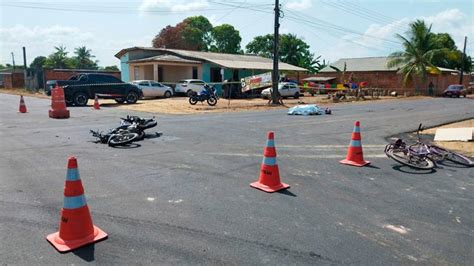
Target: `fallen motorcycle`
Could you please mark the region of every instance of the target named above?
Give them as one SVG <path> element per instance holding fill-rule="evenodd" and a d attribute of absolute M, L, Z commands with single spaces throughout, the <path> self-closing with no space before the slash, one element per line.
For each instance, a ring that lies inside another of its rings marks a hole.
<path fill-rule="evenodd" d="M 121 125 L 114 129 L 109 130 L 108 132 L 104 134 L 98 131 L 90 130 L 91 135 L 99 140 L 95 142 L 106 143 L 112 147 L 117 146 L 126 145 L 131 143 L 135 141 L 142 140 L 145 136 L 145 130 L 156 126 L 157 123 L 154 117 L 150 119 L 143 119 L 137 116 L 128 116 L 128 114 L 126 118 L 121 118 Z"/>
<path fill-rule="evenodd" d="M 214 87 L 210 87 L 206 84 L 205 87 L 199 94 L 195 92 L 191 94 L 189 98 L 189 102 L 191 105 L 195 105 L 198 101 L 202 102 L 207 100 L 207 104 L 211 106 L 215 106 L 217 103 L 218 96 L 217 95 Z"/>

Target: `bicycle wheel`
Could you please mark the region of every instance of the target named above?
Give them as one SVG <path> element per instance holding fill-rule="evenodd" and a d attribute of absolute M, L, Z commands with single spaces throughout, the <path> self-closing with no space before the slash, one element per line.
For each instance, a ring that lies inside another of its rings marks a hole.
<path fill-rule="evenodd" d="M 427 170 L 432 169 L 435 167 L 435 162 L 427 157 L 414 155 L 409 153 L 404 149 L 392 149 L 388 148 L 385 152 L 388 157 L 404 165 L 417 169 Z"/>
<path fill-rule="evenodd" d="M 473 161 L 466 156 L 463 155 L 455 152 L 449 152 L 446 157 L 446 159 L 451 161 L 465 166 L 472 167 L 474 166 L 474 161 Z"/>
<path fill-rule="evenodd" d="M 431 150 L 436 153 L 440 154 L 444 154 L 444 159 L 446 159 L 452 161 L 452 162 L 467 166 L 474 166 L 474 161 L 472 160 L 468 157 L 459 153 L 454 152 L 444 148 L 434 145 L 430 145 L 430 150 Z"/>
<path fill-rule="evenodd" d="M 111 135 L 108 141 L 108 145 L 112 147 L 121 145 L 125 145 L 130 143 L 137 139 L 140 136 L 136 133 L 126 132 L 122 133 L 116 134 Z"/>

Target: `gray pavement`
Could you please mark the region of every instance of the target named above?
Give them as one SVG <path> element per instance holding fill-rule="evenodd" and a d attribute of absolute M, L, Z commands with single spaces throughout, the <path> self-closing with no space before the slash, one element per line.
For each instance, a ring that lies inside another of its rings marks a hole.
<path fill-rule="evenodd" d="M 402 167 L 384 156 L 383 150 L 387 137 L 416 129 L 420 122 L 430 126 L 474 117 L 474 101 L 467 99 L 441 99 L 392 101 L 334 105 L 332 116 L 300 117 L 287 116 L 284 110 L 253 112 L 180 116 L 131 112 L 111 107 L 97 111 L 90 108 L 71 108 L 71 119 L 57 120 L 48 118 L 49 100 L 25 97 L 29 113 L 18 114 L 18 96 L 0 94 L 1 151 L 0 156 L 0 259 L 2 263 L 27 264 L 74 264 L 90 262 L 100 264 L 349 264 L 447 264 L 468 265 L 473 262 L 474 210 L 474 169 L 440 165 L 433 173 L 421 172 Z M 65 254 L 60 254 L 44 239 L 47 234 L 57 231 L 62 203 L 67 160 L 69 154 L 78 157 L 79 169 L 94 223 L 109 234 L 108 240 Z M 163 133 L 162 137 L 143 140 L 135 148 L 119 149 L 93 143 L 88 129 L 107 129 L 118 125 L 120 117 L 128 114 L 147 116 L 157 115 L 158 125 L 155 129 Z M 281 179 L 292 187 L 283 193 L 268 194 L 250 187 L 249 183 L 257 180 L 267 130 L 274 130 Z M 358 168 L 342 165 L 337 162 L 344 158 L 355 119 L 360 120 L 365 158 L 373 162 L 371 167 Z"/>

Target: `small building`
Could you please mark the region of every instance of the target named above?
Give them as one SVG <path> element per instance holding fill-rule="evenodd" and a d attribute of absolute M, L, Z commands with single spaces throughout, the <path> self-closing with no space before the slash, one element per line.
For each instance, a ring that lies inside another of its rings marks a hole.
<path fill-rule="evenodd" d="M 183 79 L 200 79 L 206 82 L 213 83 L 219 83 L 225 80 L 232 81 L 240 81 L 240 79 L 245 77 L 266 72 L 273 69 L 273 63 L 272 59 L 254 55 L 230 54 L 207 52 L 160 48 L 133 47 L 120 50 L 115 56 L 121 61 L 121 79 L 127 82 L 135 80 L 154 80 L 160 82 L 171 84 L 175 83 Z M 279 62 L 279 68 L 281 71 L 302 72 L 308 71 L 306 69 L 292 65 Z"/>
<path fill-rule="evenodd" d="M 24 79 L 24 71 L 21 69 L 17 69 L 15 70 L 4 70 L 0 71 L 0 87 L 7 89 L 18 88 L 23 88 L 25 84 Z"/>
<path fill-rule="evenodd" d="M 319 73 L 311 76 L 326 78 L 334 78 L 329 83 L 352 83 L 367 82 L 368 87 L 394 90 L 399 92 L 406 91 L 412 94 L 427 94 L 428 90 L 428 86 L 431 81 L 434 85 L 434 93 L 439 94 L 451 84 L 459 84 L 459 71 L 445 68 L 440 68 L 441 74 L 429 74 L 425 82 L 417 79 L 416 82 L 410 81 L 403 87 L 403 75 L 398 72 L 399 68 L 388 68 L 387 63 L 390 57 L 366 57 L 364 58 L 343 58 L 322 69 Z M 468 86 L 469 78 L 467 73 L 464 81 L 466 89 Z"/>

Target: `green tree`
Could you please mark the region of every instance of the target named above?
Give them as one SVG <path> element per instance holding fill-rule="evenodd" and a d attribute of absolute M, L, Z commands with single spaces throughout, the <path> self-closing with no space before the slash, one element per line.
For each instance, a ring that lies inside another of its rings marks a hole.
<path fill-rule="evenodd" d="M 71 68 L 73 65 L 72 59 L 67 56 L 68 52 L 66 51 L 66 47 L 65 47 L 61 45 L 59 46 L 53 48 L 55 48 L 55 52 L 53 54 L 49 55 L 46 61 L 44 66 L 50 68 L 58 68 L 62 69 Z"/>
<path fill-rule="evenodd" d="M 47 58 L 44 56 L 37 56 L 37 58 L 36 56 L 32 62 L 31 61 L 30 68 L 35 69 L 42 69 L 46 63 Z"/>
<path fill-rule="evenodd" d="M 80 69 L 97 69 L 97 62 L 92 59 L 96 56 L 92 55 L 91 50 L 86 48 L 85 46 L 82 46 L 80 47 L 75 48 L 74 52 L 75 56 L 72 58 L 73 60 L 74 67 Z"/>
<path fill-rule="evenodd" d="M 111 65 L 113 66 L 105 66 L 103 69 L 106 71 L 120 71 L 118 67 L 115 65 Z"/>
<path fill-rule="evenodd" d="M 210 46 L 210 51 L 215 52 L 236 54 L 241 52 L 241 45 L 240 47 L 241 37 L 239 31 L 235 29 L 232 25 L 226 24 L 222 24 L 222 25 L 214 27 L 211 32 L 212 42 Z"/>
<path fill-rule="evenodd" d="M 162 29 L 158 35 L 156 35 L 152 41 L 152 46 L 156 48 L 160 48 L 181 49 L 190 50 L 207 51 L 210 43 L 211 43 L 210 34 L 212 30 L 212 25 L 207 18 L 200 16 L 192 16 L 194 17 L 189 17 L 174 26 L 169 25 Z"/>
<path fill-rule="evenodd" d="M 414 80 L 416 88 L 416 77 L 426 80 L 428 73 L 440 73 L 440 70 L 432 63 L 434 56 L 445 52 L 445 49 L 439 49 L 434 40 L 434 36 L 431 32 L 431 25 L 428 27 L 423 20 L 417 20 L 414 22 L 410 23 L 408 32 L 406 37 L 396 33 L 396 37 L 401 40 L 404 48 L 404 51 L 395 52 L 391 54 L 387 65 L 389 68 L 396 67 L 400 67 L 399 72 L 403 74 L 403 84 L 406 85 L 409 80 Z"/>
<path fill-rule="evenodd" d="M 194 16 L 186 18 L 183 22 L 186 25 L 183 27 L 182 36 L 183 40 L 186 44 L 189 47 L 193 50 L 203 51 L 207 51 L 211 41 L 210 34 L 213 28 L 212 25 L 206 17 L 202 16 Z"/>
<path fill-rule="evenodd" d="M 293 34 L 283 34 L 279 36 L 279 59 L 283 62 L 302 67 L 307 69 L 313 73 L 321 69 L 325 63 L 321 64 L 320 57 L 315 57 L 314 53 L 310 53 L 310 46 L 300 38 Z M 251 42 L 246 45 L 246 49 L 247 53 L 251 53 L 270 58 L 273 58 L 273 34 L 269 34 L 255 37 Z"/>
<path fill-rule="evenodd" d="M 437 49 L 443 49 L 443 52 L 438 54 L 434 56 L 433 60 L 433 64 L 439 67 L 443 67 L 453 69 L 460 69 L 462 66 L 465 71 L 471 72 L 472 68 L 471 65 L 472 60 L 470 56 L 466 56 L 463 61 L 462 51 L 457 48 L 454 41 L 448 33 L 440 33 L 434 34 L 433 32 L 433 40 Z"/>

